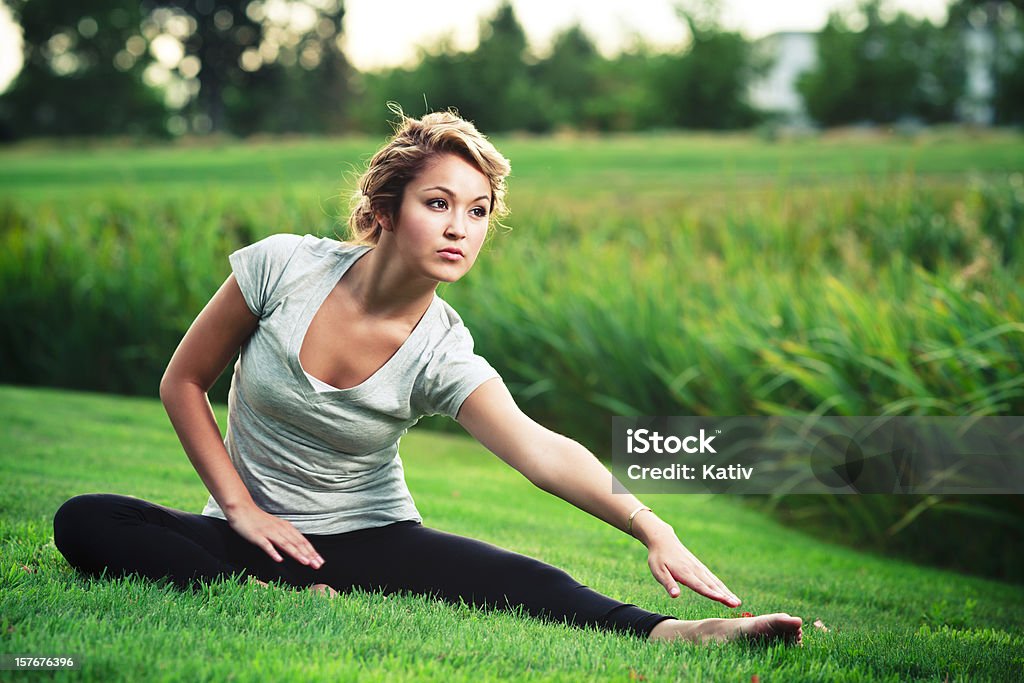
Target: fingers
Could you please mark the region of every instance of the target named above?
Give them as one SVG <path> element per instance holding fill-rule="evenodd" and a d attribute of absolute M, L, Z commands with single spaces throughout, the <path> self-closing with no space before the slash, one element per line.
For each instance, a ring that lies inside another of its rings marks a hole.
<path fill-rule="evenodd" d="M 741 600 L 731 591 L 702 563 L 694 557 L 694 566 L 692 570 L 693 580 L 699 583 L 705 590 L 693 589 L 705 596 L 723 603 L 731 607 L 735 607 L 741 605 Z"/>
<path fill-rule="evenodd" d="M 730 607 L 737 607 L 743 602 L 731 591 L 695 556 L 675 538 L 674 541 L 662 542 L 649 547 L 648 563 L 654 576 L 665 588 L 671 597 L 676 598 L 679 594 L 678 581 L 702 595 Z"/>
<path fill-rule="evenodd" d="M 676 580 L 698 593 L 708 598 L 722 603 L 730 607 L 737 607 L 743 602 L 705 567 L 697 561 L 696 566 L 691 566 L 681 571 L 674 571 L 672 567 L 662 566 L 661 571 L 654 574 L 665 587 L 673 598 L 679 594 L 676 585 Z M 667 575 L 667 580 L 662 578 L 662 574 Z"/>
<path fill-rule="evenodd" d="M 700 580 L 694 580 L 694 585 L 691 586 L 695 591 L 708 598 L 722 603 L 727 606 L 734 607 L 740 604 L 739 599 L 723 587 L 721 589 L 716 586 Z"/>
<path fill-rule="evenodd" d="M 736 607 L 741 604 L 741 600 L 727 588 L 713 575 L 708 572 L 703 578 L 696 578 L 695 582 L 699 584 L 701 588 L 695 590 L 709 598 L 720 602 L 730 607 Z"/>
<path fill-rule="evenodd" d="M 668 568 L 662 565 L 656 565 L 652 567 L 652 572 L 658 582 L 661 583 L 672 598 L 676 598 L 680 595 L 680 591 L 671 573 Z"/>
<path fill-rule="evenodd" d="M 704 570 L 705 576 L 702 577 L 704 584 L 717 593 L 715 599 L 731 607 L 735 607 L 741 605 L 741 600 L 731 591 L 715 576 L 705 568 Z"/>
<path fill-rule="evenodd" d="M 290 533 L 281 541 L 277 543 L 278 547 L 299 562 L 312 567 L 317 570 L 324 564 L 324 560 L 303 535 L 293 528 Z"/>
<path fill-rule="evenodd" d="M 693 560 L 696 565 L 693 570 L 694 578 L 716 594 L 709 597 L 731 607 L 737 607 L 741 602 L 739 598 L 723 584 L 715 574 L 699 560 L 694 557 Z"/>
<path fill-rule="evenodd" d="M 271 516 L 271 523 L 268 528 L 263 529 L 258 544 L 275 562 L 283 562 L 283 558 L 278 549 L 303 564 L 319 569 L 325 562 L 306 537 L 287 521 Z"/>
<path fill-rule="evenodd" d="M 739 603 L 738 599 L 712 586 L 693 575 L 682 577 L 674 576 L 666 566 L 659 566 L 654 572 L 655 577 L 665 588 L 672 598 L 679 597 L 680 591 L 677 584 L 677 580 L 696 592 L 711 599 L 716 600 L 730 606 L 732 602 Z"/>
<path fill-rule="evenodd" d="M 276 562 L 283 562 L 282 552 L 303 564 L 318 569 L 325 563 L 324 559 L 314 548 L 307 538 L 288 521 L 257 509 L 233 518 L 230 522 L 232 528 L 240 535 L 259 547 Z"/>
<path fill-rule="evenodd" d="M 683 551 L 687 562 L 682 571 L 688 571 L 691 576 L 709 590 L 711 594 L 698 590 L 702 595 L 721 602 L 731 607 L 737 607 L 743 602 L 731 591 L 691 552 L 683 545 Z"/>
<path fill-rule="evenodd" d="M 708 598 L 721 601 L 726 597 L 720 591 L 694 575 L 679 580 L 696 592 Z"/>
<path fill-rule="evenodd" d="M 283 558 L 278 553 L 269 539 L 264 538 L 256 544 L 264 551 L 276 562 L 282 562 Z"/>

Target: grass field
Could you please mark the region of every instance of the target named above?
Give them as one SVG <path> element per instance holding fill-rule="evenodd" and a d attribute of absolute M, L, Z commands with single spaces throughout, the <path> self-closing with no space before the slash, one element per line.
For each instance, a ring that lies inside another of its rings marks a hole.
<path fill-rule="evenodd" d="M 510 232 L 496 234 L 470 276 L 440 293 L 466 317 L 481 353 L 497 367 L 527 413 L 565 434 L 603 446 L 610 414 L 1021 414 L 1024 397 L 1024 136 L 936 130 L 908 139 L 857 132 L 770 144 L 752 136 L 651 135 L 496 139 L 512 163 Z M 507 677 L 553 680 L 886 680 L 1024 680 L 1024 587 L 915 566 L 811 539 L 728 497 L 644 496 L 755 614 L 784 610 L 805 618 L 804 649 L 654 647 L 632 639 L 407 597 L 354 594 L 335 602 L 299 593 L 217 584 L 197 595 L 133 581 L 96 582 L 76 577 L 52 544 L 52 515 L 64 500 L 79 493 L 108 490 L 198 512 L 207 496 L 156 401 L 0 385 L 0 653 L 81 654 L 84 680 L 483 680 Z M 0 319 L 0 382 L 80 387 L 154 396 L 159 376 L 181 334 L 227 273 L 227 253 L 274 231 L 334 235 L 353 179 L 380 139 L 215 142 L 201 147 L 23 146 L 0 149 Z M 467 439 L 417 431 L 402 440 L 408 481 L 427 524 L 489 541 L 554 563 L 603 593 L 684 618 L 726 616 L 730 611 L 693 594 L 672 602 L 648 574 L 643 546 L 539 490 Z M 1001 553 L 956 544 L 938 506 L 884 541 L 897 550 L 917 544 L 980 567 L 1004 577 L 1020 570 L 1021 511 L 961 519 Z M 823 504 L 803 510 L 833 538 L 865 547 L 868 527 L 884 530 L 916 503 L 906 495 L 844 512 Z M 63 678 L 65 674 L 0 672 L 0 681 Z"/>
<path fill-rule="evenodd" d="M 74 674 L 0 671 L 0 680 L 174 681 L 359 680 L 691 680 L 770 681 L 1020 681 L 1024 675 L 1024 588 L 905 564 L 815 540 L 783 527 L 724 496 L 647 496 L 645 500 L 674 525 L 682 540 L 745 601 L 742 608 L 757 614 L 784 610 L 805 619 L 804 648 L 654 645 L 626 636 L 585 631 L 508 614 L 447 605 L 420 597 L 355 593 L 333 600 L 305 593 L 216 582 L 194 595 L 135 579 L 96 581 L 77 576 L 52 545 L 52 515 L 72 495 L 101 491 L 132 495 L 193 512 L 200 510 L 208 495 L 180 448 L 158 401 L 0 386 L 0 653 L 80 655 L 83 668 Z M 683 618 L 729 616 L 730 610 L 688 592 L 672 602 L 649 574 L 641 544 L 536 488 L 468 438 L 413 432 L 401 441 L 408 481 L 426 524 L 501 545 L 560 566 L 586 584 L 613 597 Z M 829 631 L 812 626 L 819 618 Z"/>
<path fill-rule="evenodd" d="M 1022 135 L 1010 132 L 966 134 L 937 132 L 908 139 L 861 134 L 771 143 L 749 135 L 713 136 L 662 134 L 591 137 L 495 138 L 495 145 L 512 161 L 511 197 L 525 200 L 526 205 L 512 204 L 525 225 L 539 205 L 559 199 L 573 203 L 606 197 L 621 206 L 632 198 L 690 199 L 708 194 L 735 195 L 782 186 L 792 189 L 826 184 L 851 186 L 875 179 L 911 174 L 946 183 L 959 182 L 971 174 L 986 175 L 1024 170 L 1021 160 Z M 146 148 L 101 146 L 80 148 L 28 145 L 0 149 L 0 196 L 47 201 L 69 196 L 86 196 L 95 191 L 159 196 L 197 189 L 240 190 L 259 193 L 288 191 L 314 195 L 331 204 L 340 188 L 351 189 L 353 179 L 383 139 L 358 138 L 300 139 L 289 141 L 270 141 L 241 144 L 229 141 L 200 147 L 167 146 Z"/>

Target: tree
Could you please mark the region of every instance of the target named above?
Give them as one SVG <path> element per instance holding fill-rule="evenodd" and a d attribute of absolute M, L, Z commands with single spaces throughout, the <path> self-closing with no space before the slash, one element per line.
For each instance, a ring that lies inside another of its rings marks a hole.
<path fill-rule="evenodd" d="M 620 131 L 646 129 L 672 125 L 654 77 L 661 74 L 666 67 L 665 63 L 675 59 L 675 55 L 657 53 L 641 43 L 609 60 L 601 59 L 594 64 L 595 91 L 585 103 L 584 121 L 592 122 L 598 130 Z"/>
<path fill-rule="evenodd" d="M 467 56 L 466 64 L 472 75 L 472 87 L 462 98 L 462 112 L 486 130 L 505 131 L 520 128 L 536 129 L 544 126 L 541 108 L 531 83 L 525 62 L 527 43 L 525 34 L 508 0 L 504 0 L 493 17 L 481 23 L 479 43 L 476 49 Z"/>
<path fill-rule="evenodd" d="M 856 8 L 864 29 L 855 31 L 844 14 L 833 12 L 817 39 L 818 61 L 816 67 L 803 75 L 797 85 L 810 116 L 823 125 L 836 125 L 866 121 L 888 123 L 907 118 L 915 118 L 930 122 L 947 121 L 954 117 L 956 105 L 963 93 L 966 79 L 962 43 L 954 33 L 935 26 L 926 20 L 917 20 L 901 11 L 887 18 L 884 0 L 866 0 Z"/>
<path fill-rule="evenodd" d="M 981 104 L 991 107 L 991 122 L 998 125 L 1024 123 L 1024 0 L 955 0 L 950 6 L 947 26 L 964 36 L 972 32 L 980 39 L 975 47 L 981 53 L 974 56 L 984 63 L 982 69 L 987 75 L 991 91 L 979 96 L 984 100 Z"/>
<path fill-rule="evenodd" d="M 204 117 L 209 130 L 248 134 L 259 131 L 279 132 L 298 131 L 337 133 L 347 131 L 348 82 L 351 71 L 339 45 L 344 11 L 342 0 L 305 0 L 293 2 L 285 11 L 258 0 L 145 0 L 144 5 L 154 12 L 163 7 L 191 18 L 192 30 L 183 41 L 185 53 L 198 58 L 198 94 L 188 105 L 187 112 L 193 117 Z"/>
<path fill-rule="evenodd" d="M 520 129 L 541 130 L 548 126 L 543 107 L 524 60 L 527 46 L 525 34 L 507 0 L 497 8 L 493 16 L 481 22 L 479 44 L 472 52 L 457 52 L 448 40 L 443 40 L 434 50 L 421 52 L 419 64 L 409 69 L 391 69 L 363 76 L 364 108 L 359 117 L 370 130 L 380 130 L 385 101 L 396 101 L 410 114 L 426 110 L 434 111 L 454 108 L 481 129 L 490 132 Z"/>
<path fill-rule="evenodd" d="M 10 139 L 31 136 L 57 136 L 123 134 L 167 136 L 166 109 L 160 92 L 143 83 L 143 71 L 151 61 L 139 29 L 142 13 L 137 0 L 81 0 L 71 3 L 60 0 L 5 0 L 24 32 L 24 66 L 9 91 L 0 97 L 0 138 Z"/>
<path fill-rule="evenodd" d="M 598 121 L 590 112 L 590 101 L 598 92 L 599 65 L 603 60 L 591 40 L 578 24 L 568 28 L 555 38 L 550 55 L 536 64 L 531 70 L 531 77 L 537 87 L 538 107 L 544 112 L 545 124 L 577 128 L 586 127 L 599 127 Z"/>
<path fill-rule="evenodd" d="M 749 82 L 765 67 L 756 61 L 750 44 L 741 34 L 722 30 L 719 21 L 719 7 L 717 2 L 705 2 L 677 5 L 677 13 L 689 29 L 691 43 L 688 50 L 664 59 L 655 73 L 653 87 L 660 98 L 670 125 L 692 128 L 725 129 L 747 127 L 757 122 L 759 116 L 747 99 Z"/>
<path fill-rule="evenodd" d="M 399 103 L 407 115 L 416 116 L 429 112 L 455 108 L 472 120 L 466 105 L 472 103 L 474 93 L 481 85 L 474 82 L 471 68 L 468 62 L 468 53 L 455 50 L 446 38 L 431 50 L 421 50 L 417 64 L 411 68 L 395 68 L 362 74 L 358 76 L 359 99 L 360 103 L 357 116 L 357 125 L 364 130 L 383 133 L 388 130 L 386 103 L 393 101 Z"/>

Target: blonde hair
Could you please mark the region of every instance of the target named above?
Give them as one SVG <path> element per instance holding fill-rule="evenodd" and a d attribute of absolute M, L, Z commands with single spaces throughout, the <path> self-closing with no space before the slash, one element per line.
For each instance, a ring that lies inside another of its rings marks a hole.
<path fill-rule="evenodd" d="M 377 245 L 382 228 L 375 215 L 381 213 L 396 219 L 401 204 L 405 187 L 414 178 L 437 156 L 450 153 L 460 156 L 487 176 L 491 190 L 489 217 L 497 221 L 509 213 L 505 203 L 506 185 L 505 180 L 510 172 L 510 163 L 476 127 L 453 111 L 428 113 L 419 119 L 408 118 L 396 104 L 389 103 L 389 109 L 399 116 L 394 134 L 370 160 L 367 169 L 359 179 L 348 220 L 351 241 L 360 244 Z"/>

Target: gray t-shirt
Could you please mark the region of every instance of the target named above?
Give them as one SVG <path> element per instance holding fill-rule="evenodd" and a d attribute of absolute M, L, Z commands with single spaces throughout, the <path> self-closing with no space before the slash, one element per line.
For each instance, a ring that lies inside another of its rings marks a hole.
<path fill-rule="evenodd" d="M 401 436 L 424 415 L 444 414 L 455 418 L 466 397 L 485 381 L 500 375 L 473 350 L 473 339 L 456 311 L 435 294 L 425 314 L 400 348 L 377 372 L 356 387 L 318 392 L 309 381 L 299 361 L 299 351 L 313 316 L 348 268 L 371 248 L 324 238 L 279 233 L 235 252 L 228 257 L 248 307 L 261 319 L 256 330 L 243 346 L 231 380 L 225 447 L 240 476 L 259 508 L 292 523 L 301 533 L 334 534 L 406 520 L 422 521 L 405 482 L 399 446 Z M 201 514 L 224 519 L 224 513 L 211 495 Z"/>

